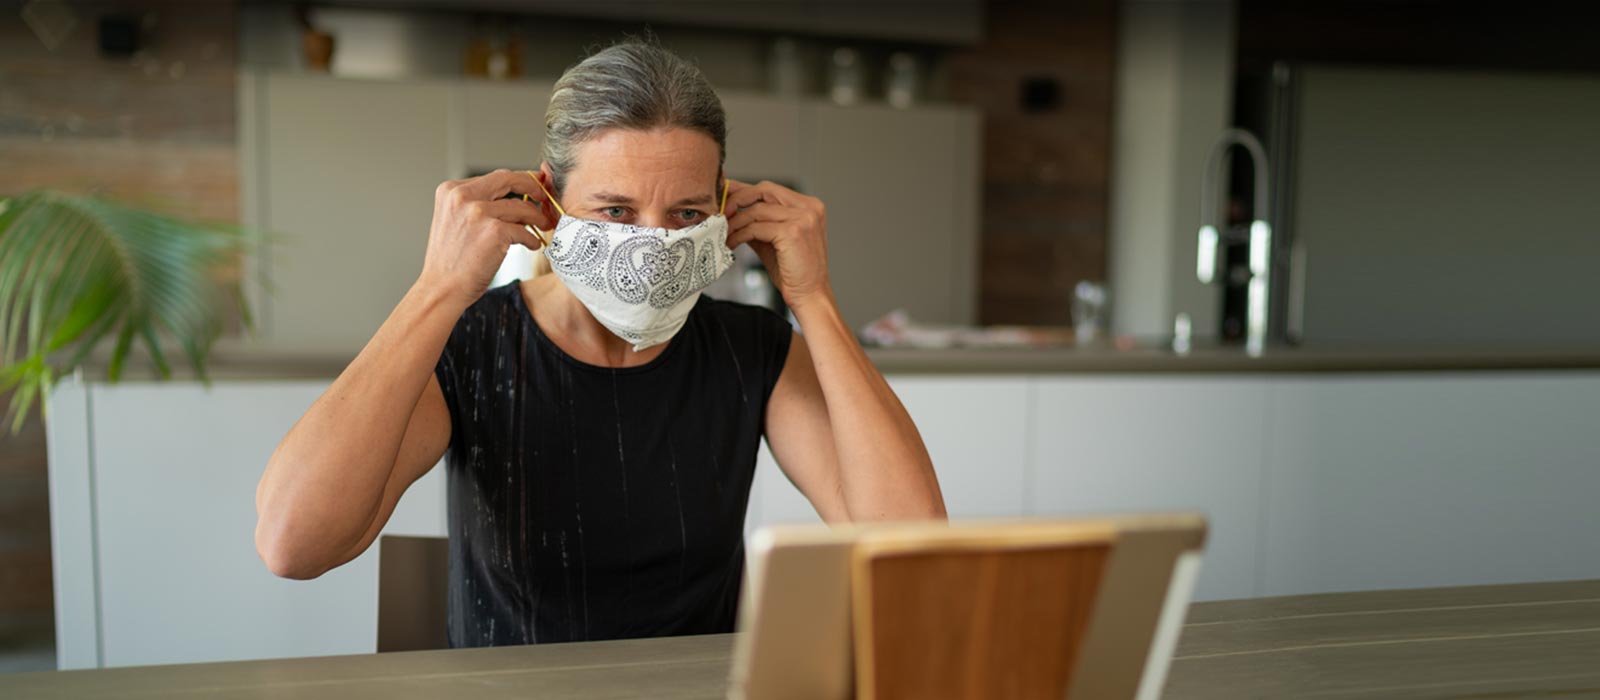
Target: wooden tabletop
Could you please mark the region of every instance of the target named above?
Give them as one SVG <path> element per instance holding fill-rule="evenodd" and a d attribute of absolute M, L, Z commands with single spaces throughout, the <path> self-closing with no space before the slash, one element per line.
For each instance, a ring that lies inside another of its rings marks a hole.
<path fill-rule="evenodd" d="M 1165 698 L 1473 698 L 1479 700 L 1523 698 L 1600 698 L 1600 580 L 1570 582 L 1364 592 L 1203 603 L 1192 606 L 1169 678 Z"/>
<path fill-rule="evenodd" d="M 1348 593 L 1203 603 L 1193 605 L 1170 676 L 1165 698 L 1510 698 L 1519 697 L 1600 698 L 1600 582 L 1594 581 Z M 709 636 L 57 672 L 0 675 L 0 698 L 321 698 L 402 700 L 408 698 L 723 698 L 733 635 Z"/>

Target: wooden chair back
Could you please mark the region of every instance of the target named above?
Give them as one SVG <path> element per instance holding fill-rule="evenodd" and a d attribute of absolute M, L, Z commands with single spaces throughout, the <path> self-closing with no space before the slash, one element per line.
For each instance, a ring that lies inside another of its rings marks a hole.
<path fill-rule="evenodd" d="M 379 539 L 379 575 L 377 641 L 377 652 L 425 650 L 448 648 L 447 624 L 448 538 L 383 535 Z"/>

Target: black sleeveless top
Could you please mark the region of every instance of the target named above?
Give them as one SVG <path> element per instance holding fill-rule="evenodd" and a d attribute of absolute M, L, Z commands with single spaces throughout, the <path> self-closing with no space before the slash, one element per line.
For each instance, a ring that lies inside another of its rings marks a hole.
<path fill-rule="evenodd" d="M 535 324 L 516 282 L 490 290 L 460 317 L 435 368 L 453 424 L 447 453 L 449 558 L 448 635 L 451 648 L 732 632 L 744 565 L 743 526 L 767 401 L 783 367 L 791 340 L 789 324 L 771 310 L 701 297 L 682 328 L 655 359 L 638 367 L 606 368 L 580 362 L 557 347 Z"/>

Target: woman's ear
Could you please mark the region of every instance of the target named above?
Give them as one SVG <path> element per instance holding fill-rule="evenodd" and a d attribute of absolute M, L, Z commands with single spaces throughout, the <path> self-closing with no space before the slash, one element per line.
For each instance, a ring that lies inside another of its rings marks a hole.
<path fill-rule="evenodd" d="M 554 180 L 553 171 L 547 161 L 541 161 L 538 174 L 542 184 L 554 194 Z"/>
<path fill-rule="evenodd" d="M 543 187 L 551 199 L 561 196 L 556 191 L 553 172 L 547 161 L 542 161 L 538 170 L 530 172 Z M 553 228 L 559 217 L 555 207 L 546 207 L 541 204 L 541 209 L 550 217 L 547 229 Z"/>

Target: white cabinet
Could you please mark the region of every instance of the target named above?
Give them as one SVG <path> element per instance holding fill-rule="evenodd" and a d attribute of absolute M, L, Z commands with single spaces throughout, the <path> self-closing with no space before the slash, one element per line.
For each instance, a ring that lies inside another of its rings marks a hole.
<path fill-rule="evenodd" d="M 842 107 L 813 103 L 804 109 L 805 146 L 801 186 L 827 204 L 829 270 L 843 314 L 853 328 L 901 307 L 917 320 L 967 324 L 976 320 L 978 242 L 971 232 L 977 229 L 980 123 L 976 114 L 968 110 L 934 108 L 906 111 L 877 106 Z"/>
<path fill-rule="evenodd" d="M 1267 527 L 1262 530 L 1264 567 L 1260 595 L 1455 584 L 1479 584 L 1586 578 L 1600 576 L 1600 510 L 1594 501 L 1600 492 L 1600 376 L 1578 372 L 1523 372 L 1502 374 L 1360 377 L 1337 379 L 1286 379 L 1270 385 L 1267 417 L 1270 473 L 1263 498 Z"/>
<path fill-rule="evenodd" d="M 268 288 L 250 290 L 261 321 L 259 335 L 236 342 L 301 353 L 355 354 L 384 320 L 420 272 L 437 183 L 498 167 L 535 169 L 542 160 L 543 121 L 553 85 L 534 81 L 501 83 L 479 80 L 366 80 L 248 71 L 240 75 L 241 197 L 246 223 L 278 235 L 278 242 L 258 264 L 269 280 Z M 926 106 L 904 110 L 868 105 L 846 109 L 815 101 L 754 94 L 723 95 L 728 127 L 727 172 L 733 178 L 777 180 L 823 198 L 829 208 L 831 277 L 848 321 L 855 327 L 900 306 L 925 321 L 965 323 L 975 320 L 980 135 L 978 111 L 961 106 Z M 885 282 L 884 265 L 894 266 L 893 284 Z"/>
<path fill-rule="evenodd" d="M 1023 513 L 1027 475 L 1029 381 L 1024 378 L 968 376 L 946 377 L 890 376 L 892 386 L 916 424 L 932 459 L 951 518 L 1016 516 Z M 782 472 L 764 446 L 759 456 L 747 532 L 763 524 L 821 521 L 814 508 Z"/>
<path fill-rule="evenodd" d="M 782 99 L 764 96 L 742 95 L 726 95 L 722 98 L 727 120 L 727 155 L 725 169 L 729 177 L 746 181 L 775 180 L 792 186 L 798 184 L 801 171 L 802 131 L 802 103 L 797 99 Z"/>
<path fill-rule="evenodd" d="M 451 89 L 447 84 L 426 82 L 408 83 L 270 74 L 248 84 L 255 88 L 257 112 L 243 119 L 241 133 L 248 142 L 243 152 L 255 154 L 243 196 L 258 220 L 249 222 L 275 237 L 262 263 L 270 285 L 258 306 L 261 326 L 260 342 L 275 349 L 302 352 L 352 352 L 362 348 L 420 273 L 431 218 L 434 188 L 451 174 L 446 170 Z"/>
<path fill-rule="evenodd" d="M 1110 512 L 1183 510 L 1204 512 L 1211 528 L 1195 597 L 1202 599 L 1250 596 L 1255 589 L 1259 542 L 1264 448 L 1268 439 L 1263 414 L 1268 380 L 1250 376 L 1196 376 L 1157 377 L 1125 376 L 1040 378 L 1036 382 L 1036 405 L 1031 414 L 1031 477 L 1027 512 L 1052 516 Z"/>
<path fill-rule="evenodd" d="M 763 439 L 758 456 L 746 526 L 747 535 L 763 525 L 790 523 L 812 523 L 821 522 L 820 517 L 806 498 L 781 471 Z"/>
<path fill-rule="evenodd" d="M 1531 372 L 1403 375 L 986 375 L 889 377 L 927 443 L 952 517 L 1053 516 L 1148 510 L 1201 510 L 1212 524 L 1197 597 L 1213 599 L 1335 591 L 1600 577 L 1600 511 L 1593 504 L 1600 487 L 1600 372 Z M 368 652 L 375 647 L 377 571 L 375 550 L 310 582 L 274 578 L 253 551 L 254 488 L 275 444 L 329 382 L 218 381 L 210 390 L 188 383 L 80 384 L 69 379 L 52 396 L 48 431 L 58 653 L 63 668 Z M 746 525 L 817 520 L 814 510 L 762 451 Z M 444 469 L 436 468 L 407 491 L 385 532 L 445 535 Z"/>
<path fill-rule="evenodd" d="M 949 515 L 956 518 L 1014 516 L 1023 512 L 1028 471 L 1029 383 L 1024 377 L 929 377 L 899 376 L 890 378 L 891 385 L 914 420 L 933 461 Z"/>
<path fill-rule="evenodd" d="M 314 580 L 296 581 L 275 577 L 256 556 L 254 492 L 262 470 L 279 439 L 327 386 L 326 381 L 218 383 L 213 391 L 192 383 L 80 384 L 66 381 L 54 394 L 51 427 L 52 526 L 64 535 L 53 543 L 59 594 L 58 657 L 62 669 L 373 652 L 376 644 L 377 554 L 375 549 Z M 408 490 L 384 531 L 388 534 L 445 535 L 443 469 L 436 468 Z M 73 455 L 75 443 L 88 447 Z"/>
<path fill-rule="evenodd" d="M 1044 377 L 892 377 L 892 381 L 926 440 L 952 517 L 1000 515 L 1073 516 L 1112 512 L 1190 510 L 1207 514 L 1211 528 L 1196 597 L 1203 600 L 1355 590 L 1574 579 L 1600 577 L 1600 512 L 1592 501 L 1600 489 L 1600 436 L 1592 426 L 1600 410 L 1600 373 L 1476 372 L 1426 375 L 1064 375 Z M 752 499 L 750 530 L 764 523 L 816 521 L 815 512 L 764 453 Z"/>
<path fill-rule="evenodd" d="M 544 132 L 544 116 L 552 88 L 550 84 L 535 82 L 502 83 L 479 80 L 467 80 L 458 85 L 460 126 L 448 132 L 461 143 L 460 155 L 452 158 L 450 177 L 463 177 L 469 174 L 501 167 L 527 169 L 536 169 L 541 161 Z"/>

